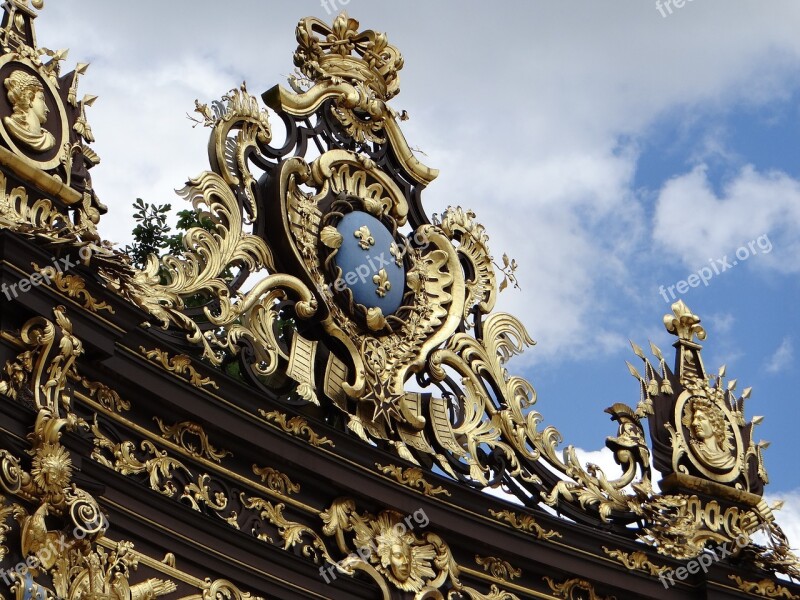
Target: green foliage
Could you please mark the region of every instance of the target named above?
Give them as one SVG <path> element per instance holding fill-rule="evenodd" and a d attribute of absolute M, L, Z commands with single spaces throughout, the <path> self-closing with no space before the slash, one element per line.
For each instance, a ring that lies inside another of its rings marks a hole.
<path fill-rule="evenodd" d="M 162 250 L 166 249 L 168 235 L 171 229 L 166 222 L 168 214 L 171 209 L 171 204 L 160 205 L 145 203 L 141 198 L 137 198 L 133 205 L 136 210 L 133 217 L 137 224 L 132 233 L 134 238 L 133 244 L 129 245 L 124 248 L 125 253 L 129 256 L 133 265 L 140 269 L 144 268 L 147 258 L 151 254 L 160 255 Z"/>
<path fill-rule="evenodd" d="M 134 218 L 137 224 L 133 231 L 134 242 L 123 249 L 130 258 L 133 265 L 140 269 L 144 268 L 148 255 L 178 254 L 183 250 L 182 239 L 186 232 L 193 228 L 200 227 L 210 232 L 214 229 L 214 222 L 207 217 L 201 218 L 197 212 L 190 209 L 179 211 L 177 215 L 176 232 L 171 234 L 172 229 L 166 222 L 172 208 L 170 204 L 161 205 L 145 203 L 140 197 L 132 204 L 135 209 Z"/>

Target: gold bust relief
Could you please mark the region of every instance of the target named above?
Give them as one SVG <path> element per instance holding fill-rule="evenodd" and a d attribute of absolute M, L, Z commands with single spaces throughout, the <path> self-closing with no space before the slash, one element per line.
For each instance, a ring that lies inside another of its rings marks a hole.
<path fill-rule="evenodd" d="M 729 427 L 723 414 L 710 400 L 704 397 L 695 396 L 685 405 L 683 422 L 690 432 L 690 445 L 696 457 L 709 468 L 722 472 L 731 470 L 736 465 L 735 447 Z"/>
<path fill-rule="evenodd" d="M 44 86 L 36 77 L 22 70 L 14 70 L 4 83 L 8 99 L 12 106 L 13 112 L 10 116 L 4 117 L 3 122 L 12 137 L 29 148 L 39 152 L 44 152 L 53 148 L 56 142 L 53 134 L 43 128 L 49 111 L 44 99 Z"/>

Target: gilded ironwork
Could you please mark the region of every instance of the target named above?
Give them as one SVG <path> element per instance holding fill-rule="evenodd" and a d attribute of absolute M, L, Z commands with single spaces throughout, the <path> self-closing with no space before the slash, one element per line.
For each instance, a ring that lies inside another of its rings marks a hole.
<path fill-rule="evenodd" d="M 171 440 L 186 450 L 193 456 L 203 457 L 218 463 L 227 456 L 232 456 L 232 452 L 222 449 L 218 449 L 210 442 L 209 437 L 202 426 L 197 423 L 185 421 L 168 426 L 158 417 L 153 417 L 161 432 L 163 438 Z"/>
<path fill-rule="evenodd" d="M 533 384 L 508 372 L 508 361 L 534 342 L 518 318 L 494 310 L 498 293 L 516 282 L 516 260 L 491 256 L 486 232 L 472 211 L 450 206 L 441 216 L 427 217 L 420 195 L 437 173 L 420 163 L 404 138 L 389 102 L 399 91 L 400 54 L 380 32 L 360 31 L 358 22 L 342 15 L 329 26 L 311 17 L 298 23 L 295 62 L 303 81 L 293 80 L 292 91 L 276 87 L 261 97 L 285 125 L 285 139 L 274 145 L 269 113 L 243 83 L 209 105 L 196 101 L 197 121 L 210 129 L 209 169 L 192 178 L 178 194 L 192 204 L 204 226 L 190 229 L 176 255 L 151 256 L 141 271 L 97 237 L 95 226 L 103 209 L 92 190 L 87 170 L 100 160 L 87 145 L 95 139 L 86 115 L 96 96 L 77 96 L 77 83 L 87 64 L 62 78 L 59 70 L 66 53 L 36 47 L 28 3 L 10 0 L 1 34 L 5 113 L 0 125 L 0 178 L 0 226 L 60 251 L 89 250 L 81 268 L 99 276 L 106 288 L 147 312 L 149 322 L 186 335 L 186 355 L 139 348 L 149 360 L 200 389 L 220 387 L 193 366 L 200 359 L 269 394 L 262 422 L 316 447 L 336 448 L 327 434 L 332 428 L 399 456 L 413 467 L 375 466 L 386 476 L 429 497 L 451 496 L 451 490 L 429 484 L 424 475 L 437 472 L 474 489 L 498 488 L 515 495 L 527 508 L 489 511 L 497 521 L 544 541 L 562 536 L 541 526 L 528 510 L 544 504 L 571 519 L 646 542 L 662 555 L 685 560 L 699 555 L 707 545 L 746 540 L 740 558 L 752 567 L 800 576 L 798 561 L 762 497 L 767 478 L 762 453 L 767 444 L 752 436 L 760 418 L 744 419 L 744 404 L 751 390 L 736 394 L 736 381 L 726 382 L 724 368 L 710 378 L 702 362 L 700 318 L 679 301 L 663 323 L 678 339 L 674 371 L 652 343 L 653 363 L 633 344 L 645 371 L 627 365 L 641 388 L 635 409 L 619 402 L 606 409 L 617 431 L 605 441 L 622 473 L 616 477 L 594 464 L 585 464 L 537 409 Z M 29 555 L 52 533 L 49 522 L 100 513 L 95 500 L 73 483 L 80 462 L 60 442 L 61 433 L 92 431 L 95 461 L 141 481 L 154 490 L 318 563 L 334 563 L 322 536 L 333 536 L 345 558 L 336 563 L 339 573 L 368 575 L 388 599 L 397 589 L 424 598 L 517 598 L 494 585 L 487 594 L 460 584 L 460 568 L 443 539 L 431 531 L 400 531 L 401 513 L 388 509 L 358 514 L 355 499 L 340 499 L 322 513 L 322 533 L 310 521 L 317 513 L 297 499 L 301 487 L 275 468 L 251 465 L 265 486 L 249 479 L 221 465 L 228 453 L 212 445 L 199 423 L 157 421 L 161 434 L 145 429 L 147 439 L 135 442 L 70 409 L 73 393 L 83 387 L 104 419 L 131 407 L 110 388 L 79 376 L 73 365 L 84 349 L 59 306 L 53 323 L 41 318 L 27 322 L 13 341 L 22 352 L 4 366 L 0 392 L 37 411 L 27 472 L 10 458 L 4 492 L 39 504 L 34 510 L 2 508 L 0 538 L 8 534 L 7 520 L 17 515 L 23 522 L 22 550 Z M 102 532 L 94 528 L 95 538 L 64 564 L 44 566 L 51 579 L 59 568 L 59 593 L 77 600 L 86 590 L 71 579 L 80 571 L 101 596 L 120 596 L 131 572 L 128 546 L 96 548 Z M 91 312 L 113 310 L 86 290 L 87 277 L 36 267 L 62 295 L 78 300 Z M 664 572 L 645 553 L 603 549 L 624 566 L 656 576 Z M 561 597 L 597 597 L 590 583 L 576 578 L 549 587 Z M 510 580 L 522 574 L 500 558 L 475 557 L 489 576 Z M 217 580 L 199 595 L 237 595 L 224 580 Z M 279 504 L 230 487 L 227 478 L 279 499 Z M 148 580 L 147 600 L 171 589 L 166 581 Z M 367 542 L 376 548 L 369 558 L 349 556 Z M 663 478 L 659 493 L 653 489 L 650 459 Z M 766 548 L 749 538 L 757 527 L 766 531 Z M 173 459 L 162 446 L 176 450 L 185 460 Z M 288 416 L 280 404 L 292 405 L 298 416 Z M 645 420 L 651 433 L 652 453 L 644 434 Z M 196 472 L 194 463 L 204 464 L 212 473 Z M 302 506 L 305 517 L 287 516 Z"/>
<path fill-rule="evenodd" d="M 262 482 L 266 484 L 268 488 L 282 495 L 288 496 L 300 492 L 300 485 L 295 483 L 285 474 L 271 467 L 260 467 L 255 464 L 252 467 L 253 473 L 261 478 Z"/>
<path fill-rule="evenodd" d="M 426 496 L 431 496 L 444 495 L 448 497 L 452 495 L 449 491 L 441 486 L 434 486 L 425 480 L 423 470 L 417 467 L 404 468 L 394 465 L 383 466 L 376 462 L 376 468 L 385 475 L 393 477 L 399 483 L 408 487 L 418 489 Z"/>
<path fill-rule="evenodd" d="M 159 365 L 167 371 L 180 376 L 194 386 L 201 389 L 206 386 L 209 386 L 219 390 L 219 385 L 209 377 L 202 377 L 192 365 L 192 360 L 189 356 L 185 355 L 170 356 L 168 352 L 158 349 L 148 350 L 144 347 L 140 347 L 140 351 L 146 358 Z"/>
<path fill-rule="evenodd" d="M 563 537 L 560 533 L 552 530 L 547 531 L 535 520 L 533 516 L 526 514 L 518 515 L 512 511 L 507 510 L 497 511 L 490 509 L 489 512 L 496 520 L 506 523 L 515 529 L 533 534 L 537 539 L 544 540 Z"/>
<path fill-rule="evenodd" d="M 82 376 L 80 383 L 88 393 L 89 397 L 96 401 L 105 408 L 113 412 L 120 413 L 130 410 L 131 406 L 129 402 L 121 397 L 117 392 L 101 382 L 90 381 Z"/>
<path fill-rule="evenodd" d="M 338 549 L 345 557 L 336 563 L 329 559 L 339 573 L 350 576 L 362 571 L 380 586 L 384 600 L 390 600 L 392 589 L 416 593 L 415 597 L 436 600 L 463 598 L 495 600 L 519 600 L 516 596 L 492 585 L 488 595 L 463 584 L 459 579 L 462 569 L 456 561 L 447 543 L 437 534 L 424 528 L 428 524 L 414 515 L 405 515 L 393 510 L 385 510 L 376 515 L 357 512 L 355 500 L 348 498 L 339 498 L 320 514 L 323 523 L 322 534 L 335 538 Z"/>
<path fill-rule="evenodd" d="M 652 576 L 659 576 L 670 571 L 669 567 L 657 565 L 651 562 L 647 554 L 641 551 L 635 551 L 630 553 L 620 550 L 612 550 L 604 546 L 602 548 L 605 554 L 622 564 L 626 569 L 642 571 L 648 573 Z"/>
<path fill-rule="evenodd" d="M 123 475 L 130 476 L 144 475 L 151 489 L 171 498 L 179 499 L 198 512 L 207 512 L 219 518 L 235 529 L 240 529 L 240 523 L 249 523 L 252 536 L 273 544 L 273 539 L 263 526 L 268 523 L 276 527 L 286 550 L 299 542 L 303 532 L 312 534 L 304 525 L 288 521 L 283 514 L 285 503 L 274 504 L 265 499 L 251 495 L 244 491 L 236 491 L 208 473 L 197 473 L 186 463 L 173 457 L 150 441 L 145 439 L 137 446 L 134 442 L 126 440 L 116 443 L 107 436 L 95 421 L 91 428 L 94 438 L 94 450 L 91 457 L 101 464 Z M 267 468 L 254 467 L 253 472 L 262 477 L 271 491 L 280 498 L 287 498 L 291 494 L 299 491 L 299 487 L 283 474 Z M 201 457 L 200 453 L 184 448 L 192 455 Z"/>
<path fill-rule="evenodd" d="M 756 582 L 748 581 L 735 574 L 732 574 L 727 577 L 735 582 L 741 591 L 766 598 L 784 598 L 788 600 L 799 600 L 800 596 L 793 594 L 785 587 L 780 585 L 769 579 L 764 579 Z"/>
<path fill-rule="evenodd" d="M 19 599 L 54 597 L 78 600 L 88 593 L 132 600 L 150 600 L 177 590 L 173 581 L 151 578 L 135 583 L 130 581 L 136 563 L 129 554 L 133 546 L 130 542 L 118 542 L 109 553 L 98 544 L 105 534 L 108 523 L 95 498 L 73 482 L 74 467 L 70 454 L 60 441 L 64 432 L 87 428 L 87 423 L 73 412 L 69 381 L 81 381 L 74 362 L 83 352 L 83 343 L 72 333 L 72 326 L 63 307 L 55 307 L 54 322 L 38 317 L 29 320 L 22 328 L 16 342 L 24 350 L 14 361 L 6 364 L 0 392 L 8 397 L 33 406 L 37 413 L 33 431 L 29 436 L 31 461 L 30 472 L 23 470 L 18 459 L 5 450 L 0 451 L 2 462 L 0 481 L 4 492 L 18 496 L 35 507 L 30 511 L 18 504 L 4 505 L 0 535 L 8 533 L 4 520 L 11 514 L 20 522 L 19 553 L 28 566 L 27 571 L 9 571 L 12 591 Z M 9 549 L 4 546 L 1 551 L 5 555 Z"/>
<path fill-rule="evenodd" d="M 33 269 L 41 275 L 48 283 L 52 281 L 57 289 L 65 294 L 70 298 L 81 301 L 83 307 L 92 312 L 108 311 L 110 314 L 114 314 L 114 309 L 107 302 L 97 300 L 86 288 L 86 282 L 80 275 L 64 273 L 52 266 L 39 267 L 36 263 L 32 263 Z"/>
<path fill-rule="evenodd" d="M 514 568 L 509 562 L 495 557 L 482 557 L 476 554 L 475 560 L 478 565 L 483 567 L 484 571 L 489 573 L 496 578 L 508 581 L 512 581 L 522 575 L 521 569 Z"/>
<path fill-rule="evenodd" d="M 567 600 L 615 600 L 615 596 L 606 596 L 598 595 L 593 586 L 590 582 L 577 578 L 571 578 L 559 584 L 550 577 L 543 577 L 557 598 L 563 598 Z"/>
<path fill-rule="evenodd" d="M 278 411 L 265 411 L 261 408 L 259 411 L 263 418 L 267 421 L 275 423 L 284 431 L 298 437 L 307 437 L 309 444 L 316 447 L 321 447 L 327 445 L 332 448 L 336 445 L 326 437 L 320 436 L 310 427 L 304 418 L 297 416 L 288 418 L 287 415 Z"/>

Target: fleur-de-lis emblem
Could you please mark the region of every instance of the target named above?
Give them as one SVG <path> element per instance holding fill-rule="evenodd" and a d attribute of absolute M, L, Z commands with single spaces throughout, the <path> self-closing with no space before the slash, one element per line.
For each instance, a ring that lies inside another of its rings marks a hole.
<path fill-rule="evenodd" d="M 377 286 L 376 292 L 379 297 L 384 298 L 391 288 L 391 284 L 389 280 L 385 269 L 381 269 L 377 274 L 373 276 L 373 281 Z"/>
<path fill-rule="evenodd" d="M 390 253 L 394 258 L 395 263 L 398 267 L 402 267 L 402 261 L 404 253 L 402 249 L 398 245 L 397 243 L 393 242 L 390 246 Z"/>
<path fill-rule="evenodd" d="M 364 225 L 354 232 L 354 237 L 359 238 L 359 246 L 364 250 L 369 250 L 370 247 L 375 245 L 375 240 L 372 236 L 367 226 Z"/>

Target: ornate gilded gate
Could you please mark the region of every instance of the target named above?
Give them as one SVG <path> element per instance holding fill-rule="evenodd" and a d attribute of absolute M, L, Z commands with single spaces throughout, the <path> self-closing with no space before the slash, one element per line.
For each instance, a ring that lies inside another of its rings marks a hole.
<path fill-rule="evenodd" d="M 676 338 L 674 365 L 651 343 L 651 359 L 634 343 L 637 403 L 606 408 L 617 429 L 606 441 L 620 468 L 618 476 L 584 464 L 537 410 L 534 387 L 506 370 L 507 360 L 533 342 L 516 317 L 494 311 L 499 276 L 477 216 L 459 206 L 428 216 L 420 196 L 438 174 L 414 157 L 389 102 L 398 92 L 403 58 L 385 37 L 342 15 L 330 26 L 312 17 L 299 21 L 291 90 L 277 86 L 256 99 L 243 84 L 210 104 L 197 103 L 198 120 L 210 129 L 209 166 L 179 192 L 209 225 L 188 231 L 180 254 L 151 258 L 143 271 L 99 236 L 96 227 L 106 210 L 92 188 L 90 170 L 99 163 L 86 113 L 96 98 L 76 91 L 87 64 L 61 75 L 64 54 L 37 45 L 33 25 L 42 1 L 8 0 L 0 33 L 0 169 L 1 330 L 0 547 L 4 598 L 91 600 L 318 598 L 514 599 L 519 598 L 800 598 L 800 587 L 775 575 L 799 576 L 796 557 L 762 497 L 767 478 L 761 450 L 743 408 L 750 391 L 707 370 L 702 360 L 700 319 L 678 301 L 663 323 Z M 497 487 L 517 499 L 512 504 L 484 492 Z"/>

